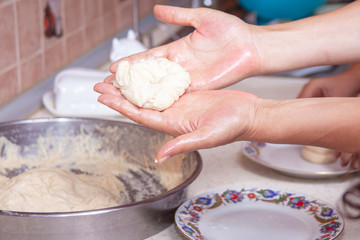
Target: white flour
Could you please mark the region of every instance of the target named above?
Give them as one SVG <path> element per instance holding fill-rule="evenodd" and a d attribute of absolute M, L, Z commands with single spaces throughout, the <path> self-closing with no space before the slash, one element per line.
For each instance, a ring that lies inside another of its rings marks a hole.
<path fill-rule="evenodd" d="M 33 212 L 61 212 L 87 210 L 111 207 L 141 200 L 148 197 L 152 194 L 155 195 L 178 186 L 183 180 L 182 168 L 184 155 L 178 156 L 161 165 L 157 165 L 140 151 L 131 154 L 125 150 L 121 150 L 116 153 L 105 148 L 120 140 L 116 138 L 116 127 L 109 126 L 105 129 L 99 128 L 105 135 L 109 134 L 113 138 L 103 138 L 95 137 L 90 134 L 81 134 L 74 136 L 58 136 L 50 130 L 46 137 L 39 137 L 34 145 L 28 146 L 22 149 L 4 137 L 0 137 L 0 209 L 5 210 Z M 155 152 L 161 143 L 156 138 L 147 140 Z M 134 197 L 129 192 L 135 192 Z"/>

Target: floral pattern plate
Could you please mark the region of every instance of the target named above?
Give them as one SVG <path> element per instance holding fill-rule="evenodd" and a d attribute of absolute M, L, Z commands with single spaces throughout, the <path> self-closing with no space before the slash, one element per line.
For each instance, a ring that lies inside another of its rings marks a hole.
<path fill-rule="evenodd" d="M 237 189 L 225 189 L 211 192 L 196 196 L 182 204 L 177 210 L 175 216 L 175 222 L 179 231 L 188 239 L 205 240 L 244 239 L 260 240 L 267 239 L 286 240 L 290 239 L 295 240 L 307 240 L 311 239 L 322 240 L 330 240 L 335 239 L 342 233 L 344 226 L 344 221 L 340 214 L 331 206 L 321 201 L 307 197 L 302 194 L 292 192 L 269 189 L 245 188 L 239 188 Z"/>
<path fill-rule="evenodd" d="M 359 172 L 359 170 L 350 169 L 350 167 L 345 167 L 341 166 L 340 161 L 328 164 L 316 164 L 305 160 L 301 157 L 302 145 L 280 144 L 273 144 L 261 142 L 243 142 L 242 147 L 242 152 L 246 157 L 255 162 L 267 167 L 291 176 L 295 176 L 305 178 L 326 178 L 335 177 L 349 173 Z"/>

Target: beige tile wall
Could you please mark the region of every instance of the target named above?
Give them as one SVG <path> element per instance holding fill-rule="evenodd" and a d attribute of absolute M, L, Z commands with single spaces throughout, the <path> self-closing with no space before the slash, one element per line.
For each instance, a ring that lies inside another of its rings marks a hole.
<path fill-rule="evenodd" d="M 117 33 L 131 25 L 132 21 L 132 0 L 60 0 L 61 12 L 61 22 L 63 29 L 63 35 L 59 38 L 54 37 L 50 38 L 46 38 L 44 32 L 44 11 L 47 0 L 0 0 L 0 106 L 38 83 L 65 65 L 77 58 L 105 40 L 112 37 Z M 140 15 L 143 16 L 149 13 L 155 3 L 165 3 L 168 1 L 162 0 L 140 0 Z"/>

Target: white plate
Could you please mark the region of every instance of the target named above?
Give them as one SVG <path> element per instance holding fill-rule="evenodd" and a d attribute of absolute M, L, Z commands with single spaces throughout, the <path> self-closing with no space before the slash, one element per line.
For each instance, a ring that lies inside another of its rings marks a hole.
<path fill-rule="evenodd" d="M 329 178 L 359 171 L 350 168 L 349 166 L 343 167 L 338 159 L 335 163 L 325 164 L 317 164 L 304 160 L 301 156 L 302 145 L 280 144 L 275 144 L 252 142 L 243 142 L 242 147 L 242 153 L 251 160 L 262 165 L 289 175 L 294 176 L 308 178 Z"/>
<path fill-rule="evenodd" d="M 322 240 L 326 239 L 329 240 L 335 239 L 342 233 L 344 226 L 344 222 L 342 216 L 331 206 L 319 200 L 310 198 L 298 193 L 268 189 L 249 189 L 239 188 L 237 189 L 224 189 L 211 192 L 196 196 L 182 204 L 177 210 L 175 216 L 175 222 L 178 229 L 187 239 L 206 240 L 242 239 L 261 240 L 265 239 L 288 240 L 307 240 L 311 239 Z"/>

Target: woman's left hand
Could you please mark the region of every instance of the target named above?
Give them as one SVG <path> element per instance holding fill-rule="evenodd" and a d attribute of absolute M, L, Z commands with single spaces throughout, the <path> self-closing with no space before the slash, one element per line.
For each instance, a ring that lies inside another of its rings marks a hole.
<path fill-rule="evenodd" d="M 125 116 L 138 123 L 168 134 L 174 136 L 175 138 L 164 144 L 158 152 L 156 159 L 161 162 L 177 154 L 226 144 L 240 139 L 244 137 L 248 134 L 253 124 L 257 97 L 254 95 L 246 92 L 225 90 L 209 91 L 198 91 L 185 94 L 169 108 L 161 112 L 137 107 L 129 102 L 121 95 L 119 90 L 112 85 L 113 76 L 106 78 L 104 83 L 98 83 L 94 89 L 101 94 L 98 101 L 117 111 Z"/>

